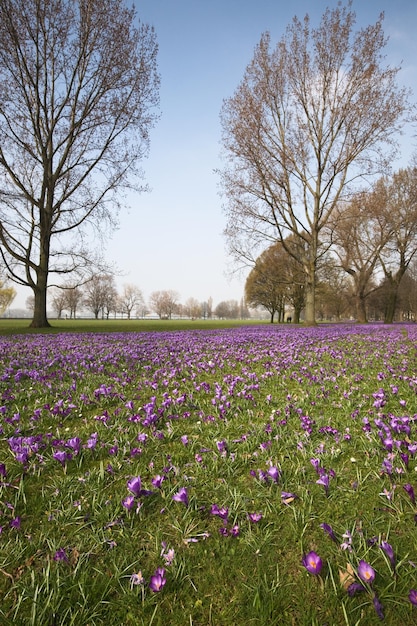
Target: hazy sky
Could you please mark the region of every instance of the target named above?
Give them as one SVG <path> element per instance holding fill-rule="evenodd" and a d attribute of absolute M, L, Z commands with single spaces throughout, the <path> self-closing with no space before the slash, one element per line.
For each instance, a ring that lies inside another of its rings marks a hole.
<path fill-rule="evenodd" d="M 225 221 L 215 168 L 221 167 L 219 113 L 224 99 L 232 96 L 243 75 L 263 32 L 270 31 L 273 44 L 279 39 L 295 14 L 302 19 L 307 12 L 316 26 L 325 8 L 337 5 L 337 0 L 135 0 L 138 14 L 142 21 L 155 26 L 159 47 L 159 69 L 161 77 L 161 118 L 152 132 L 149 158 L 143 163 L 147 182 L 152 191 L 129 199 L 131 207 L 120 214 L 120 227 L 108 244 L 106 256 L 126 274 L 117 279 L 118 284 L 131 283 L 139 287 L 147 301 L 152 291 L 170 289 L 177 291 L 183 304 L 190 296 L 202 301 L 212 296 L 215 306 L 220 300 L 241 299 L 248 269 L 242 276 L 230 279 L 227 274 L 230 262 L 226 254 L 223 232 Z M 386 52 L 390 64 L 403 64 L 398 81 L 413 88 L 417 97 L 417 0 L 355 0 L 353 4 L 358 27 L 374 23 L 381 12 L 385 12 L 384 29 L 390 39 Z M 29 290 L 13 304 L 13 308 L 30 294 Z M 405 159 L 411 154 L 411 141 Z"/>

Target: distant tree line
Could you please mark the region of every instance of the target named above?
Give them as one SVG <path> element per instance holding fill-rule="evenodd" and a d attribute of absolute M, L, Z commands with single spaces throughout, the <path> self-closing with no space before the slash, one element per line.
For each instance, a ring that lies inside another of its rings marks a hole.
<path fill-rule="evenodd" d="M 136 318 L 144 318 L 148 316 L 156 316 L 160 319 L 170 319 L 174 317 L 182 317 L 192 319 L 243 319 L 251 317 L 243 299 L 239 302 L 235 300 L 221 301 L 214 308 L 211 296 L 205 301 L 201 302 L 191 297 L 184 304 L 180 302 L 179 295 L 175 290 L 154 291 L 146 302 L 140 288 L 132 284 L 125 284 L 119 293 L 113 275 L 103 274 L 94 277 L 83 286 L 67 284 L 60 287 L 52 288 L 50 304 L 57 318 L 67 317 L 74 320 L 77 316 L 89 314 L 97 319 L 108 319 L 113 317 Z M 27 302 L 29 309 L 34 305 L 30 297 Z"/>

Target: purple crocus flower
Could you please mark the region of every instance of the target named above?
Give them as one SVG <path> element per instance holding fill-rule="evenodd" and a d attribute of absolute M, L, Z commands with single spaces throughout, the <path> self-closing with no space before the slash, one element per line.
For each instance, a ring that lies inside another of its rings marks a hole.
<path fill-rule="evenodd" d="M 240 531 L 238 524 L 235 524 L 230 530 L 229 532 L 230 536 L 234 536 L 235 537 L 239 535 Z"/>
<path fill-rule="evenodd" d="M 81 446 L 81 441 L 79 437 L 74 437 L 69 439 L 66 443 L 67 446 L 72 449 L 77 455 L 80 450 Z"/>
<path fill-rule="evenodd" d="M 348 594 L 352 597 L 358 593 L 366 591 L 365 587 L 360 583 L 356 582 L 350 584 L 347 590 Z"/>
<path fill-rule="evenodd" d="M 373 599 L 373 601 L 374 607 L 379 619 L 382 620 L 384 619 L 383 607 L 380 601 L 376 595 L 375 595 Z"/>
<path fill-rule="evenodd" d="M 412 485 L 408 483 L 404 485 L 404 489 L 408 495 L 413 505 L 414 503 L 415 505 L 415 493 Z"/>
<path fill-rule="evenodd" d="M 159 489 L 160 488 L 161 488 L 162 483 L 165 479 L 166 478 L 158 474 L 151 481 L 153 486 Z"/>
<path fill-rule="evenodd" d="M 310 462 L 313 466 L 316 472 L 319 473 L 319 468 L 320 462 L 318 458 L 312 458 L 311 457 Z"/>
<path fill-rule="evenodd" d="M 160 592 L 166 583 L 165 572 L 165 568 L 159 567 L 155 572 L 150 578 L 149 587 L 154 593 Z"/>
<path fill-rule="evenodd" d="M 381 548 L 389 558 L 392 567 L 394 571 L 395 569 L 395 557 L 392 545 L 385 541 L 382 541 L 380 545 Z"/>
<path fill-rule="evenodd" d="M 65 464 L 67 460 L 71 460 L 73 458 L 72 457 L 71 453 L 60 450 L 59 450 L 55 452 L 52 455 L 54 459 L 58 461 L 63 465 Z"/>
<path fill-rule="evenodd" d="M 282 491 L 281 496 L 281 500 L 283 504 L 288 505 L 294 501 L 298 496 L 296 494 L 289 492 Z"/>
<path fill-rule="evenodd" d="M 11 526 L 9 527 L 19 530 L 21 526 L 21 517 L 19 516 L 17 516 L 11 520 L 9 525 Z"/>
<path fill-rule="evenodd" d="M 0 476 L 4 478 L 7 476 L 7 472 L 6 467 L 4 463 L 0 463 Z"/>
<path fill-rule="evenodd" d="M 260 513 L 249 513 L 248 516 L 249 521 L 250 521 L 253 523 L 258 523 L 262 518 L 262 514 Z"/>
<path fill-rule="evenodd" d="M 328 495 L 329 485 L 329 476 L 328 474 L 324 474 L 320 476 L 320 478 L 315 483 L 323 486 L 325 490 L 326 496 Z"/>
<path fill-rule="evenodd" d="M 333 541 L 337 543 L 337 539 L 335 534 L 332 528 L 329 524 L 325 523 L 323 523 L 319 525 L 329 536 Z"/>
<path fill-rule="evenodd" d="M 417 606 L 417 590 L 413 589 L 411 589 L 409 593 L 408 597 L 410 601 L 413 605 Z"/>
<path fill-rule="evenodd" d="M 182 437 L 181 435 L 181 441 L 185 447 L 186 446 L 188 445 L 188 437 L 187 435 L 183 435 Z"/>
<path fill-rule="evenodd" d="M 122 500 L 122 505 L 129 511 L 132 509 L 135 503 L 135 499 L 133 495 L 130 495 L 128 496 Z"/>
<path fill-rule="evenodd" d="M 321 557 L 314 551 L 310 551 L 308 554 L 304 555 L 302 559 L 302 563 L 309 573 L 316 575 L 320 574 L 323 565 Z"/>
<path fill-rule="evenodd" d="M 131 478 L 127 483 L 127 487 L 130 492 L 136 496 L 139 497 L 141 494 L 142 489 L 141 488 L 141 480 L 140 476 L 138 476 Z"/>
<path fill-rule="evenodd" d="M 172 499 L 177 502 L 180 502 L 188 506 L 189 501 L 188 499 L 188 495 L 187 488 L 183 487 L 182 486 L 177 493 L 173 495 Z"/>
<path fill-rule="evenodd" d="M 371 585 L 375 578 L 375 571 L 372 566 L 363 560 L 360 560 L 357 571 L 358 576 L 362 581 Z"/>
<path fill-rule="evenodd" d="M 65 549 L 61 548 L 59 548 L 55 553 L 53 560 L 59 562 L 59 561 L 63 561 L 68 562 L 68 558 Z"/>
<path fill-rule="evenodd" d="M 219 517 L 227 523 L 228 519 L 228 512 L 229 512 L 227 507 L 223 507 L 219 508 L 217 504 L 213 504 L 210 511 L 212 515 L 215 515 Z"/>
<path fill-rule="evenodd" d="M 267 473 L 270 478 L 275 482 L 278 482 L 280 473 L 279 472 L 278 468 L 276 466 L 272 466 L 268 468 Z"/>

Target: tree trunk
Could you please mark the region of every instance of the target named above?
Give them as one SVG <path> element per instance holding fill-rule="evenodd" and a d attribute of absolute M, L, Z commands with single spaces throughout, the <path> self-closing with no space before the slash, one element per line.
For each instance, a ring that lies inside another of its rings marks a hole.
<path fill-rule="evenodd" d="M 270 323 L 273 324 L 274 317 L 275 311 L 273 311 L 271 312 Z"/>
<path fill-rule="evenodd" d="M 315 262 L 308 264 L 311 266 L 308 268 L 307 279 L 305 289 L 305 324 L 309 326 L 316 325 L 315 300 Z"/>
<path fill-rule="evenodd" d="M 399 288 L 401 281 L 402 277 L 406 270 L 401 267 L 393 277 L 387 273 L 385 275 L 387 280 L 389 284 L 389 288 L 385 308 L 384 319 L 384 323 L 389 324 L 393 323 L 396 310 L 398 295 Z"/>
<path fill-rule="evenodd" d="M 357 294 L 356 300 L 356 304 L 357 322 L 360 323 L 367 323 L 366 300 L 365 295 L 361 292 Z"/>
<path fill-rule="evenodd" d="M 33 285 L 34 299 L 34 309 L 32 321 L 30 325 L 31 328 L 48 328 L 50 325 L 47 319 L 47 290 L 49 262 L 50 240 L 50 223 L 49 216 L 45 210 L 41 216 L 41 224 L 40 247 L 39 264 L 36 269 L 36 285 Z"/>
<path fill-rule="evenodd" d="M 32 328 L 46 328 L 50 327 L 47 317 L 47 292 L 46 277 L 42 280 L 38 279 L 36 287 L 34 289 L 34 308 L 33 317 L 30 326 Z"/>

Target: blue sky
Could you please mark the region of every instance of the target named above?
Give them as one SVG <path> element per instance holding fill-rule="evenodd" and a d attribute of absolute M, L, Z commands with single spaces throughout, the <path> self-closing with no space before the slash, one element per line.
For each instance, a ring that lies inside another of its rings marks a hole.
<path fill-rule="evenodd" d="M 161 118 L 152 132 L 149 158 L 143 163 L 146 181 L 152 192 L 128 198 L 131 206 L 120 213 L 120 228 L 108 243 L 106 255 L 125 274 L 117 279 L 118 284 L 131 283 L 139 287 L 147 301 L 152 291 L 170 289 L 177 291 L 183 304 L 190 296 L 202 301 L 212 297 L 215 306 L 220 300 L 239 299 L 243 296 L 244 281 L 248 272 L 229 278 L 230 261 L 226 254 L 223 232 L 225 221 L 215 168 L 221 167 L 219 113 L 224 99 L 232 96 L 243 75 L 263 32 L 270 31 L 273 43 L 279 39 L 295 14 L 302 19 L 307 12 L 316 25 L 327 6 L 336 6 L 336 0 L 135 0 L 139 18 L 155 27 L 159 46 L 159 69 L 161 77 Z M 399 79 L 404 86 L 417 87 L 417 2 L 413 0 L 355 0 L 353 4 L 358 27 L 374 23 L 381 12 L 385 12 L 384 31 L 391 38 L 387 48 L 387 58 L 391 64 L 404 64 Z M 411 141 L 407 141 L 405 159 L 411 154 Z"/>

